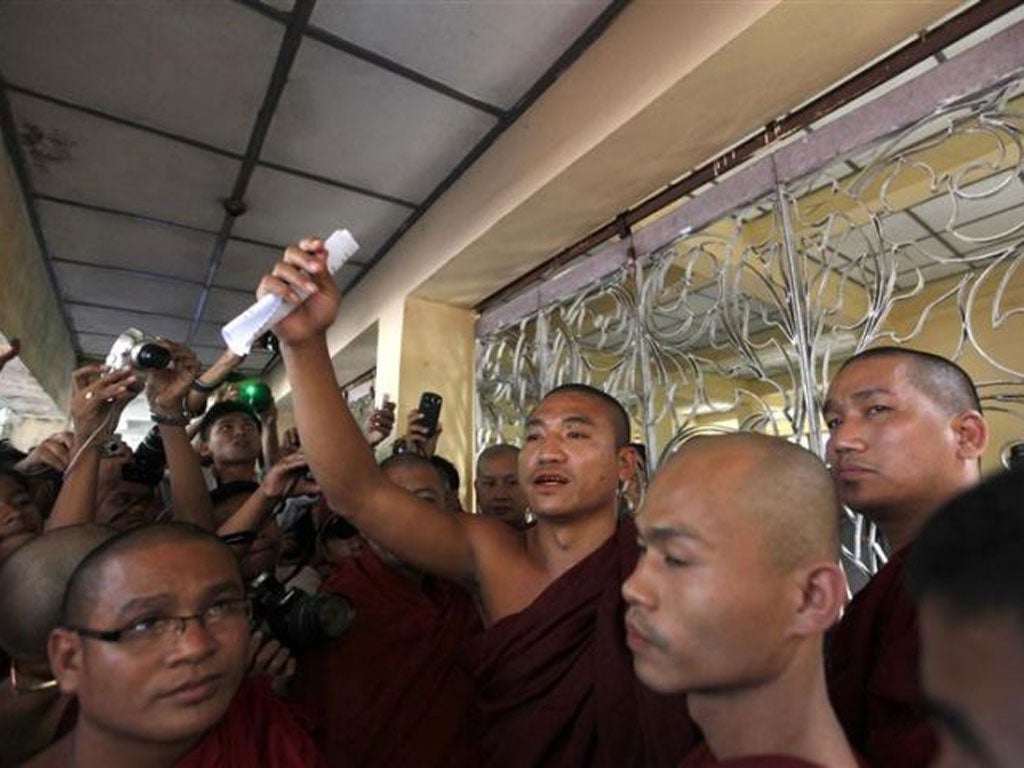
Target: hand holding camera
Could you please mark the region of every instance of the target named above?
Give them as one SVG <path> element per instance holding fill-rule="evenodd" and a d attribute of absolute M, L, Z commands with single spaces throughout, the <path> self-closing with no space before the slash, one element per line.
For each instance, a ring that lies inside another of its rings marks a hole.
<path fill-rule="evenodd" d="M 408 450 L 429 457 L 434 455 L 439 437 L 443 430 L 439 421 L 442 402 L 441 396 L 431 392 L 424 392 L 421 396 L 419 407 L 409 413 L 405 438 L 405 444 Z"/>
<path fill-rule="evenodd" d="M 199 372 L 200 364 L 194 353 L 183 345 L 163 339 L 157 340 L 161 348 L 167 352 L 167 364 L 163 367 L 150 370 L 146 378 L 146 396 L 153 414 L 169 420 L 183 419 L 183 402 Z"/>
<path fill-rule="evenodd" d="M 375 446 L 387 438 L 394 429 L 396 404 L 390 400 L 386 393 L 381 407 L 373 410 L 369 415 L 364 426 L 363 433 L 370 445 Z"/>
<path fill-rule="evenodd" d="M 269 498 L 276 499 L 318 493 L 320 489 L 312 478 L 308 476 L 308 462 L 301 450 L 290 454 L 281 459 L 269 470 L 260 487 L 261 491 Z"/>
<path fill-rule="evenodd" d="M 72 373 L 73 391 L 70 409 L 76 440 L 83 441 L 99 437 L 101 431 L 105 436 L 112 434 L 123 409 L 140 392 L 140 383 L 135 372 L 130 369 L 109 370 L 98 364 L 91 364 L 78 369 Z"/>

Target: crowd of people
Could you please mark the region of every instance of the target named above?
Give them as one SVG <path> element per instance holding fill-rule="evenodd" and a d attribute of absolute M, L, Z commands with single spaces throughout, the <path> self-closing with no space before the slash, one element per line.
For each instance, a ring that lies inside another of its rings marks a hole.
<path fill-rule="evenodd" d="M 0 650 L 7 681 L 0 690 L 0 766 L 624 766 L 831 766 L 1024 766 L 1024 736 L 1015 726 L 1024 660 L 1024 474 L 1009 472 L 983 481 L 979 464 L 990 437 L 974 385 L 956 363 L 924 352 L 886 346 L 859 353 L 836 370 L 821 413 L 829 429 L 826 460 L 783 438 L 751 433 L 694 438 L 663 462 L 647 488 L 643 448 L 631 443 L 628 413 L 610 394 L 578 382 L 556 387 L 524 419 L 523 446 L 491 445 L 480 451 L 475 470 L 475 512 L 461 509 L 458 471 L 436 453 L 438 433 L 413 410 L 393 453 L 380 461 L 374 449 L 394 430 L 393 405 L 357 424 L 336 382 L 325 336 L 339 309 L 340 294 L 325 269 L 323 242 L 310 238 L 290 247 L 257 291 L 306 299 L 274 328 L 291 388 L 296 428 L 279 435 L 276 408 L 243 402 L 228 379 L 240 358 L 229 353 L 203 371 L 190 349 L 163 339 L 169 364 L 149 370 L 88 364 L 74 373 L 70 431 L 54 434 L 25 453 L 6 443 L 0 451 Z M 840 559 L 841 504 L 875 522 L 891 550 L 887 563 L 852 600 Z M 134 451 L 115 434 L 120 413 L 136 397 L 146 397 L 155 426 Z"/>

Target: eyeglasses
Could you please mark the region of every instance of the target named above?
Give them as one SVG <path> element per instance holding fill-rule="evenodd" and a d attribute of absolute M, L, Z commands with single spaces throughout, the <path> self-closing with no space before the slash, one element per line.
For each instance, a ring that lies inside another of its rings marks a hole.
<path fill-rule="evenodd" d="M 250 623 L 252 611 L 251 600 L 247 597 L 218 600 L 199 613 L 185 616 L 148 616 L 138 619 L 119 629 L 103 630 L 71 626 L 64 628 L 83 637 L 140 648 L 147 648 L 162 645 L 169 646 L 185 632 L 188 621 L 194 620 L 207 630 L 213 632 Z"/>

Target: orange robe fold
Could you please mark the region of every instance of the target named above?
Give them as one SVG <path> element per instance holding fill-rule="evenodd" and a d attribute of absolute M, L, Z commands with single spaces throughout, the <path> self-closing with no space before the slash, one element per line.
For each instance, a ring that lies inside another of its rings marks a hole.
<path fill-rule="evenodd" d="M 828 654 L 829 688 L 833 706 L 852 746 L 874 768 L 911 768 L 930 765 L 937 752 L 937 740 L 924 712 L 919 676 L 919 642 L 916 609 L 904 586 L 905 566 L 910 549 L 909 545 L 893 555 L 889 561 L 853 599 L 831 639 Z"/>
<path fill-rule="evenodd" d="M 477 685 L 478 714 L 484 755 L 480 764 L 489 768 L 585 766 L 624 768 L 631 766 L 676 766 L 695 742 L 695 730 L 686 712 L 685 696 L 660 696 L 644 688 L 633 672 L 632 657 L 626 645 L 621 584 L 633 570 L 638 556 L 635 526 L 629 519 L 621 521 L 615 534 L 606 543 L 555 581 L 527 609 L 502 619 L 469 644 Z"/>
<path fill-rule="evenodd" d="M 470 722 L 473 682 L 462 661 L 462 647 L 467 638 L 481 630 L 479 615 L 468 592 L 451 582 L 426 576 L 420 584 L 384 564 L 369 547 L 358 556 L 335 565 L 320 590 L 343 593 L 356 609 L 353 624 L 339 640 L 306 652 L 299 657 L 293 689 L 315 724 L 314 734 L 331 766 L 373 766 L 377 768 L 478 766 Z"/>
<path fill-rule="evenodd" d="M 263 768 L 321 768 L 324 764 L 322 755 L 296 717 L 292 708 L 288 703 L 277 698 L 270 690 L 267 678 L 245 678 L 224 716 L 185 757 L 177 763 L 176 768 L 228 768 L 256 766 Z"/>

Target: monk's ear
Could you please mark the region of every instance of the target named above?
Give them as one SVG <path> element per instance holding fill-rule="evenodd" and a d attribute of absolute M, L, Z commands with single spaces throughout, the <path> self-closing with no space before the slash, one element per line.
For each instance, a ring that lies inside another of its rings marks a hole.
<path fill-rule="evenodd" d="M 627 484 L 633 480 L 635 476 L 637 457 L 635 450 L 630 446 L 626 445 L 618 449 L 617 453 L 618 471 L 618 478 L 620 482 Z"/>
<path fill-rule="evenodd" d="M 801 574 L 802 593 L 799 607 L 794 617 L 793 632 L 800 636 L 823 634 L 837 622 L 847 598 L 847 583 L 844 571 L 839 564 L 824 562 L 807 567 Z"/>
<path fill-rule="evenodd" d="M 74 695 L 78 689 L 82 666 L 82 642 L 80 637 L 73 631 L 58 627 L 51 631 L 48 641 L 48 654 L 51 671 L 58 682 L 62 692 L 69 695 Z"/>
<path fill-rule="evenodd" d="M 198 452 L 200 457 L 204 459 L 212 459 L 212 455 L 207 440 L 200 439 L 198 446 Z"/>
<path fill-rule="evenodd" d="M 990 434 L 988 425 L 982 414 L 975 410 L 966 410 L 954 417 L 951 426 L 956 435 L 959 458 L 968 460 L 973 459 L 980 459 L 987 447 Z"/>

